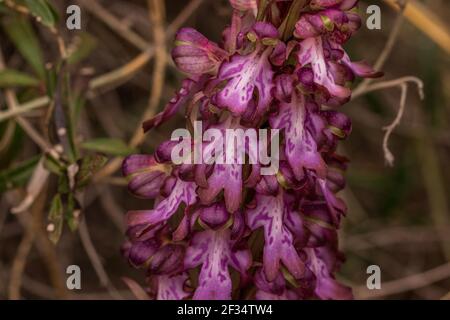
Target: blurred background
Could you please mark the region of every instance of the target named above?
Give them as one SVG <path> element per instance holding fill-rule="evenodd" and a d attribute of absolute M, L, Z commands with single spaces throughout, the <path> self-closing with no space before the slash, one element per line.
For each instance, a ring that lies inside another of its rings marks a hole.
<path fill-rule="evenodd" d="M 127 210 L 149 208 L 152 204 L 127 194 L 126 182 L 120 175 L 120 158 L 132 152 L 149 153 L 175 129 L 183 126 L 182 114 L 144 137 L 140 132 L 140 122 L 163 108 L 181 82 L 182 76 L 175 68 L 169 56 L 155 55 L 154 41 L 159 29 L 166 40 L 165 52 L 170 53 L 174 33 L 180 26 L 192 26 L 214 41 L 220 41 L 221 31 L 230 22 L 231 10 L 227 0 L 161 0 L 165 6 L 166 16 L 156 16 L 149 11 L 146 0 L 109 0 L 47 1 L 6 1 L 0 2 L 0 299 L 15 298 L 56 299 L 134 299 L 121 278 L 126 277 L 144 284 L 144 273 L 130 267 L 120 253 L 120 247 L 124 241 L 124 215 Z M 450 2 L 445 0 L 407 1 L 404 10 L 393 1 L 360 1 L 363 18 L 368 5 L 377 4 L 381 9 L 381 30 L 369 30 L 365 27 L 346 45 L 353 60 L 364 60 L 382 67 L 385 77 L 373 83 L 413 76 L 424 82 L 425 99 L 421 101 L 415 82 L 409 83 L 403 118 L 389 140 L 389 147 L 396 158 L 393 167 L 386 165 L 383 149 L 384 127 L 393 122 L 400 107 L 402 90 L 397 85 L 359 95 L 342 108 L 353 120 L 353 132 L 340 151 L 351 159 L 347 188 L 341 195 L 348 203 L 349 211 L 341 232 L 341 248 L 348 258 L 338 277 L 353 288 L 357 299 L 450 299 L 450 171 L 448 165 L 450 158 L 450 42 L 449 34 Z M 66 291 L 66 267 L 79 264 L 82 275 L 82 290 Z M 81 7 L 81 30 L 67 30 L 65 9 L 73 3 Z M 375 264 L 381 268 L 382 289 L 368 291 L 366 285 L 367 267 Z M 45 97 L 49 94 L 56 96 L 52 102 Z M 60 64 L 62 55 L 68 63 Z M 75 165 L 81 170 L 73 174 Z M 66 157 L 57 157 L 61 150 Z"/>

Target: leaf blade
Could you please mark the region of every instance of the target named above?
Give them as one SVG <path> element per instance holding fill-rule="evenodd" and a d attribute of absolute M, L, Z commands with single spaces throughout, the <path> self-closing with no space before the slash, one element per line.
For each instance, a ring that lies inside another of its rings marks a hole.
<path fill-rule="evenodd" d="M 40 81 L 34 77 L 26 73 L 11 69 L 5 69 L 0 72 L 0 88 L 17 87 L 34 87 L 39 85 Z"/>
<path fill-rule="evenodd" d="M 118 139 L 106 138 L 99 138 L 91 140 L 82 143 L 82 147 L 86 150 L 94 151 L 111 155 L 118 156 L 126 156 L 135 151 L 134 148 L 131 148 L 125 144 L 122 140 Z"/>

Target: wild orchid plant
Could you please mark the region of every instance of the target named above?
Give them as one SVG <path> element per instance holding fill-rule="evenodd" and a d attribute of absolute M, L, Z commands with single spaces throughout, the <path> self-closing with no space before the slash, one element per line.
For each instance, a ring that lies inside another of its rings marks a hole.
<path fill-rule="evenodd" d="M 174 163 L 171 156 L 178 142 L 170 140 L 162 144 L 153 155 L 132 155 L 123 162 L 123 174 L 130 179 L 129 190 L 139 197 L 156 200 L 153 210 L 128 212 L 127 219 L 129 240 L 124 246 L 124 253 L 132 265 L 147 269 L 150 296 L 156 299 L 351 299 L 351 289 L 339 283 L 334 276 L 343 260 L 343 255 L 339 252 L 337 232 L 341 218 L 346 212 L 345 203 L 335 195 L 345 186 L 344 173 L 348 160 L 336 152 L 338 141 L 346 138 L 351 130 L 351 119 L 334 109 L 349 101 L 352 92 L 350 86 L 355 77 L 375 77 L 379 74 L 363 63 L 353 63 L 342 47 L 362 24 L 356 9 L 358 0 L 229 0 L 234 10 L 231 25 L 224 30 L 222 44 L 214 43 L 194 29 L 184 28 L 178 32 L 172 56 L 177 66 L 187 76 L 181 88 L 162 113 L 143 124 L 146 131 L 159 126 L 185 106 L 186 110 L 187 128 L 191 128 L 194 121 L 202 121 L 204 130 L 214 128 L 222 131 L 230 128 L 279 129 L 281 134 L 281 148 L 278 156 L 279 168 L 276 174 L 262 175 L 262 164 L 218 163 Z M 250 158 L 250 146 L 241 146 Z"/>

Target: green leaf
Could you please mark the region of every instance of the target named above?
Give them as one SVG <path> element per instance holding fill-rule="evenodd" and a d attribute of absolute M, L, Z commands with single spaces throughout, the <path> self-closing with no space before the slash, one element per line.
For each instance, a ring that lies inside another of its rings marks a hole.
<path fill-rule="evenodd" d="M 58 192 L 61 194 L 68 194 L 72 191 L 70 189 L 68 177 L 65 175 L 60 175 L 58 181 Z"/>
<path fill-rule="evenodd" d="M 40 155 L 35 157 L 27 160 L 14 167 L 0 172 L 0 193 L 16 188 L 23 186 L 27 183 L 40 159 Z"/>
<path fill-rule="evenodd" d="M 53 199 L 51 203 L 50 211 L 48 217 L 49 224 L 47 228 L 49 239 L 55 244 L 57 244 L 60 238 L 62 231 L 64 219 L 64 209 L 60 194 L 56 194 Z"/>
<path fill-rule="evenodd" d="M 32 14 L 33 15 L 39 19 L 43 24 L 50 27 L 54 27 L 55 24 L 57 20 L 57 16 L 55 15 L 55 11 L 51 6 L 46 0 L 25 0 L 25 4 L 29 9 Z"/>
<path fill-rule="evenodd" d="M 88 33 L 83 32 L 78 35 L 80 36 L 75 38 L 75 48 L 70 55 L 67 61 L 70 65 L 78 63 L 84 60 L 90 55 L 97 45 L 97 41 L 93 36 Z"/>
<path fill-rule="evenodd" d="M 2 3 L 0 3 L 0 13 L 7 13 L 8 11 L 7 7 Z"/>
<path fill-rule="evenodd" d="M 8 19 L 3 19 L 3 27 L 6 33 L 13 43 L 14 43 L 18 50 L 24 58 L 30 65 L 41 79 L 45 79 L 45 65 L 42 52 L 36 35 L 29 21 L 22 17 L 16 16 L 14 18 Z"/>
<path fill-rule="evenodd" d="M 18 87 L 39 86 L 40 81 L 34 77 L 25 73 L 10 69 L 7 69 L 0 71 L 0 88 L 14 87 Z"/>
<path fill-rule="evenodd" d="M 66 212 L 67 225 L 68 225 L 70 230 L 73 232 L 77 230 L 79 225 L 81 212 L 80 206 L 74 195 L 72 193 L 68 194 Z"/>
<path fill-rule="evenodd" d="M 107 158 L 101 155 L 89 155 L 78 161 L 79 170 L 76 176 L 76 182 L 77 188 L 82 188 L 86 186 L 93 175 L 101 169 L 107 163 Z"/>
<path fill-rule="evenodd" d="M 55 159 L 49 155 L 45 155 L 44 164 L 45 168 L 49 171 L 58 176 L 60 176 L 65 173 L 66 168 L 62 165 Z"/>
<path fill-rule="evenodd" d="M 82 148 L 89 150 L 107 154 L 118 156 L 125 156 L 130 154 L 134 152 L 135 150 L 126 145 L 122 140 L 118 139 L 103 138 L 99 138 L 93 140 L 87 141 L 82 144 Z"/>

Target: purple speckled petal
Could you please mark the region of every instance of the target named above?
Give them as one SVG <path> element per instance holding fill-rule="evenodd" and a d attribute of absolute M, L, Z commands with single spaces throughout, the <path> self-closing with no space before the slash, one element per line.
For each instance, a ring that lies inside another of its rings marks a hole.
<path fill-rule="evenodd" d="M 159 247 L 160 245 L 158 241 L 152 239 L 141 242 L 136 242 L 132 244 L 127 254 L 130 264 L 136 267 L 140 267 L 146 263 L 150 257 L 152 257 Z"/>
<path fill-rule="evenodd" d="M 316 278 L 316 282 L 315 293 L 320 299 L 329 300 L 348 300 L 353 299 L 353 297 L 351 289 L 337 282 L 332 275 L 333 270 L 330 270 L 330 267 L 325 259 L 326 249 L 318 248 L 320 249 L 306 249 L 307 254 L 308 258 L 307 263 L 307 267 L 312 271 Z"/>
<path fill-rule="evenodd" d="M 242 199 L 242 188 L 243 184 L 242 177 L 242 165 L 238 164 L 216 164 L 211 175 L 208 179 L 208 188 L 198 188 L 198 195 L 203 204 L 208 204 L 212 203 L 217 195 L 223 190 L 224 190 L 225 203 L 228 211 L 233 213 L 239 209 Z"/>
<path fill-rule="evenodd" d="M 172 191 L 168 197 L 161 200 L 153 210 L 137 211 L 131 211 L 127 213 L 127 223 L 130 228 L 140 226 L 138 233 L 134 235 L 140 238 L 142 232 L 150 227 L 166 221 L 174 214 L 182 202 L 188 205 L 193 204 L 196 200 L 195 185 L 190 182 L 185 182 L 181 180 L 178 180 L 174 186 Z"/>
<path fill-rule="evenodd" d="M 298 278 L 304 273 L 304 265 L 297 253 L 293 245 L 293 237 L 291 233 L 286 227 L 284 223 L 285 209 L 282 191 L 277 197 L 269 196 L 257 195 L 256 200 L 257 204 L 256 208 L 247 210 L 247 223 L 250 228 L 254 230 L 260 227 L 264 227 L 265 240 L 263 257 L 264 271 L 268 281 L 273 281 L 277 276 L 280 266 L 281 261 L 294 277 Z"/>
<path fill-rule="evenodd" d="M 347 208 L 344 201 L 336 196 L 329 188 L 327 185 L 326 180 L 320 179 L 318 181 L 319 185 L 328 207 L 332 219 L 335 225 L 338 226 L 340 222 L 341 216 L 346 214 Z"/>
<path fill-rule="evenodd" d="M 279 33 L 276 27 L 271 24 L 272 23 L 262 22 L 256 22 L 253 27 L 252 30 L 256 34 L 258 38 L 263 39 L 265 38 L 276 39 L 279 37 Z"/>
<path fill-rule="evenodd" d="M 184 253 L 185 249 L 183 245 L 167 244 L 160 248 L 151 258 L 148 262 L 148 272 L 154 275 L 166 274 L 173 274 L 182 271 L 183 267 Z"/>
<path fill-rule="evenodd" d="M 199 217 L 202 222 L 208 227 L 214 229 L 221 227 L 226 223 L 227 223 L 230 218 L 230 214 L 222 203 L 217 203 L 210 206 L 201 209 Z"/>
<path fill-rule="evenodd" d="M 172 276 L 163 275 L 159 276 L 155 276 L 157 289 L 156 300 L 181 300 L 188 297 L 190 294 L 184 291 L 184 287 L 189 278 L 187 273 L 181 273 L 183 274 Z"/>
<path fill-rule="evenodd" d="M 303 66 L 310 64 L 314 74 L 314 82 L 326 88 L 331 95 L 338 98 L 343 99 L 349 98 L 351 94 L 351 90 L 345 87 L 336 84 L 334 78 L 329 70 L 325 56 L 324 57 L 323 41 L 321 37 L 316 37 L 314 38 L 309 38 L 301 42 L 301 46 L 298 57 L 300 65 Z"/>
<path fill-rule="evenodd" d="M 279 105 L 279 113 L 270 119 L 271 128 L 284 129 L 285 143 L 285 151 L 287 159 L 293 170 L 296 178 L 300 180 L 303 176 L 303 168 L 314 170 L 322 177 L 326 174 L 325 165 L 321 156 L 317 149 L 317 145 L 310 132 L 306 129 L 305 124 L 307 116 L 307 110 L 305 104 L 305 100 L 303 95 L 293 94 L 291 103 L 281 102 Z"/>
<path fill-rule="evenodd" d="M 291 98 L 291 96 L 294 91 L 293 77 L 291 75 L 287 74 L 282 74 L 278 76 L 274 79 L 275 85 L 274 96 L 280 101 L 289 102 Z"/>
<path fill-rule="evenodd" d="M 189 101 L 195 94 L 201 90 L 205 82 L 208 77 L 203 76 L 197 81 L 190 79 L 186 79 L 183 81 L 181 89 L 177 93 L 175 97 L 171 99 L 162 112 L 158 114 L 154 117 L 144 122 L 143 125 L 144 133 L 150 130 L 153 128 L 157 127 L 169 119 L 177 113 L 179 109 Z"/>
<path fill-rule="evenodd" d="M 287 289 L 286 281 L 282 273 L 280 271 L 274 281 L 270 282 L 266 278 L 263 268 L 256 271 L 254 278 L 255 285 L 258 289 L 254 297 L 258 300 L 297 300 L 298 298 L 296 294 L 292 291 Z"/>
<path fill-rule="evenodd" d="M 129 183 L 128 187 L 131 193 L 139 197 L 146 198 L 155 198 L 160 194 L 160 190 L 165 180 L 168 176 L 170 169 L 164 165 L 157 162 L 153 156 L 143 155 L 132 155 L 125 159 L 122 165 L 122 169 L 123 175 L 129 179 Z"/>
<path fill-rule="evenodd" d="M 218 79 L 222 81 L 228 81 L 224 88 L 216 95 L 214 100 L 219 107 L 227 108 L 233 113 L 237 115 L 242 115 L 247 108 L 250 102 L 254 97 L 256 88 L 258 97 L 257 113 L 263 113 L 268 107 L 271 100 L 271 90 L 273 86 L 272 80 L 274 72 L 268 59 L 271 49 L 267 49 L 261 54 L 257 51 L 246 56 L 234 55 L 229 62 L 223 63 L 219 71 Z"/>
<path fill-rule="evenodd" d="M 186 252 L 184 263 L 185 268 L 189 269 L 202 265 L 198 281 L 199 283 L 193 298 L 199 300 L 216 300 L 231 299 L 231 295 L 232 285 L 228 268 L 230 266 L 243 274 L 247 271 L 251 264 L 251 256 L 249 250 L 243 250 L 233 251 L 231 247 L 232 243 L 230 229 L 226 228 L 218 230 L 207 230 L 199 232 L 194 235 Z"/>

